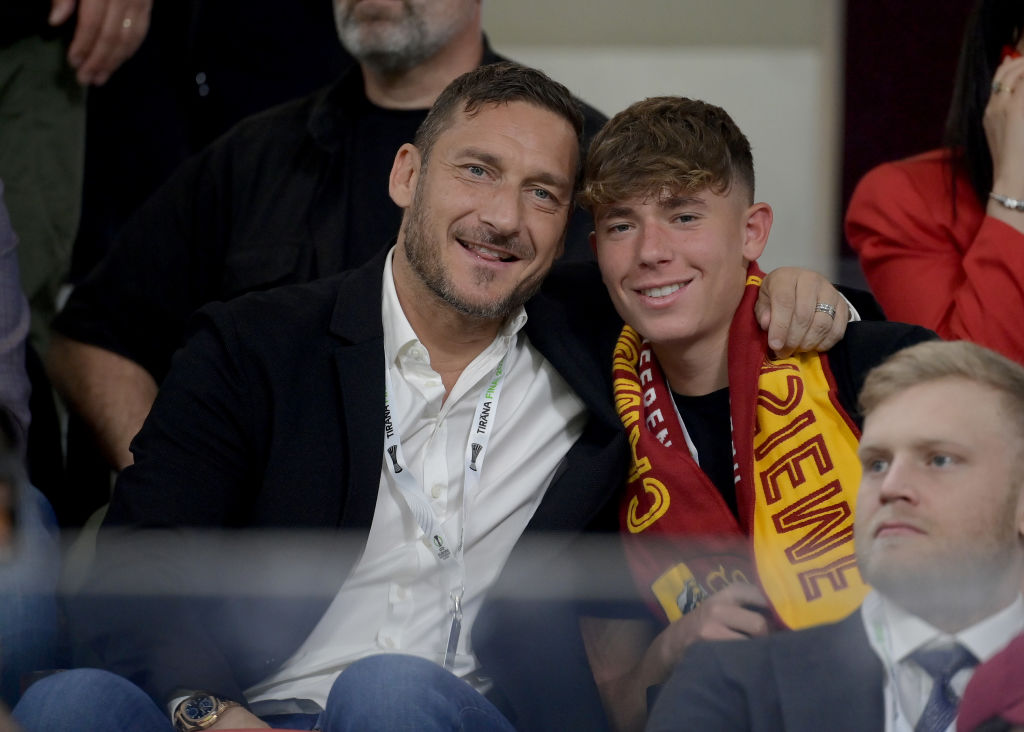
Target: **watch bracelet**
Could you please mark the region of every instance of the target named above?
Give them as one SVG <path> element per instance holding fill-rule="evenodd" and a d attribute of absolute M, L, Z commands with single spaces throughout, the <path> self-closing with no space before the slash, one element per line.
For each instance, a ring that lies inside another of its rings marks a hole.
<path fill-rule="evenodd" d="M 202 691 L 196 691 L 180 701 L 174 711 L 172 721 L 174 727 L 177 732 L 191 732 L 208 729 L 219 720 L 222 714 L 231 708 L 242 706 L 239 702 L 233 700 L 220 697 L 210 692 Z M 185 718 L 183 709 L 185 704 L 197 697 L 206 696 L 216 701 L 216 708 L 205 718 L 203 724 L 198 724 Z"/>

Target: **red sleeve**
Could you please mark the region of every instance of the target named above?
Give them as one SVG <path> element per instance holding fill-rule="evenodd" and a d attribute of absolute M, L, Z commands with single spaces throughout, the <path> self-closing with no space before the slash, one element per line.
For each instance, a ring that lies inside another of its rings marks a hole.
<path fill-rule="evenodd" d="M 953 221 L 947 169 L 942 165 L 887 163 L 869 172 L 856 188 L 846 218 L 846 236 L 858 253 L 869 285 L 890 319 L 927 326 L 946 339 L 967 339 L 992 348 L 1016 360 L 1024 361 L 1024 240 L 1024 234 L 1002 222 L 982 214 L 967 181 L 957 181 L 964 189 L 958 200 L 958 220 Z"/>

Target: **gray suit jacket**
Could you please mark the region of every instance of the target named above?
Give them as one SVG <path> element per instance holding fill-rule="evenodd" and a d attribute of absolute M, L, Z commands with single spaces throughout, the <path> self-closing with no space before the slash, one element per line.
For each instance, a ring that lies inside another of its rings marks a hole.
<path fill-rule="evenodd" d="M 671 730 L 749 730 L 753 732 L 821 732 L 877 732 L 884 728 L 883 667 L 870 646 L 859 610 L 838 623 L 792 632 L 782 632 L 746 641 L 728 641 L 694 644 L 661 691 L 648 722 L 647 732 L 665 732 Z"/>

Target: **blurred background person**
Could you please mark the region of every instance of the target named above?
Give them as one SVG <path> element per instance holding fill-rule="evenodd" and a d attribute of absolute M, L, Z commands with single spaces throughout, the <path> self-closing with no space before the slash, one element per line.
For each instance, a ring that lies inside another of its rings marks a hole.
<path fill-rule="evenodd" d="M 154 4 L 149 31 L 137 51 L 103 85 L 90 88 L 85 105 L 85 164 L 76 183 L 81 205 L 68 274 L 66 263 L 61 275 L 74 284 L 81 281 L 105 255 L 130 217 L 179 165 L 214 141 L 245 117 L 313 91 L 335 80 L 353 61 L 340 45 L 333 23 L 332 0 L 179 0 Z M 67 473 L 74 480 L 55 490 L 39 485 L 52 499 L 61 525 L 78 526 L 108 497 L 111 481 L 109 464 L 98 451 L 92 432 L 72 411 L 67 426 Z M 162 220 L 160 231 L 167 230 L 168 220 Z M 131 270 L 124 277 L 130 279 L 137 275 Z M 143 247 L 156 248 L 152 240 Z"/>
<path fill-rule="evenodd" d="M 969 20 L 962 47 L 943 148 L 880 166 L 864 177 L 855 192 L 846 216 L 846 236 L 859 257 L 869 284 L 889 318 L 924 325 L 946 338 L 972 340 L 1024 362 L 1024 332 L 1019 325 L 1024 315 L 1024 60 L 1021 56 L 1024 4 L 1016 0 L 979 0 Z"/>
<path fill-rule="evenodd" d="M 33 346 L 42 354 L 47 348 L 49 321 L 56 311 L 58 292 L 67 275 L 79 217 L 84 151 L 86 86 L 103 83 L 137 50 L 148 30 L 152 0 L 9 0 L 0 4 L 0 175 L 8 184 L 7 199 L 14 225 L 21 237 L 20 264 L 23 287 L 31 305 Z"/>
<path fill-rule="evenodd" d="M 56 529 L 51 508 L 43 495 L 29 484 L 23 462 L 30 425 L 29 396 L 30 388 L 25 366 L 26 340 L 29 329 L 28 303 L 20 287 L 16 239 L 3 200 L 3 185 L 0 181 L 0 701 L 11 705 L 18 700 L 22 683 L 32 672 L 54 667 L 57 625 L 54 594 L 59 563 Z"/>

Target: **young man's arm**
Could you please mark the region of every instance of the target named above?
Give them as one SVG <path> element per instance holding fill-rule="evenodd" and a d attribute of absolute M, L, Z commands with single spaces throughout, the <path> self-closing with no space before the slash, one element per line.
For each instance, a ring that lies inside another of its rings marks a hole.
<path fill-rule="evenodd" d="M 617 732 L 630 732 L 644 729 L 648 713 L 648 690 L 665 682 L 691 646 L 697 641 L 739 639 L 765 635 L 769 629 L 765 616 L 756 609 L 766 607 L 767 603 L 761 591 L 753 585 L 737 583 L 711 596 L 693 611 L 673 622 L 652 640 L 647 621 L 595 618 L 581 619 L 581 627 L 592 669 L 613 730 Z"/>

